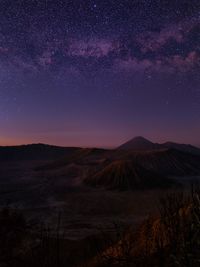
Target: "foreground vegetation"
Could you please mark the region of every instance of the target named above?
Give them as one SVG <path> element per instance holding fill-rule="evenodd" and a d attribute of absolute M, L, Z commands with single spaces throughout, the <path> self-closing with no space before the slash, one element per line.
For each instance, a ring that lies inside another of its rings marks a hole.
<path fill-rule="evenodd" d="M 18 210 L 11 209 L 7 207 L 0 210 L 0 266 L 10 267 L 41 266 L 55 267 L 74 266 L 90 267 L 113 266 L 135 266 L 140 267 L 174 266 L 193 267 L 200 266 L 200 190 L 198 186 L 192 186 L 190 193 L 179 192 L 170 194 L 160 200 L 160 209 L 159 216 L 155 216 L 150 217 L 137 229 L 132 228 L 124 229 L 118 224 L 114 224 L 115 234 L 111 236 L 105 233 L 79 241 L 68 241 L 60 229 L 60 216 L 58 216 L 58 222 L 56 228 L 52 230 L 40 224 L 26 219 L 24 215 Z"/>

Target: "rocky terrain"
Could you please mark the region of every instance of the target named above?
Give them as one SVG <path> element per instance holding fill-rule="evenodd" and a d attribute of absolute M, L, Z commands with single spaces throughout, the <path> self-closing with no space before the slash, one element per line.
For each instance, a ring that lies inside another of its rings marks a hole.
<path fill-rule="evenodd" d="M 29 217 L 49 224 L 53 227 L 56 223 L 58 214 L 62 214 L 62 226 L 69 238 L 75 239 L 84 237 L 98 232 L 100 227 L 110 229 L 113 221 L 119 221 L 126 225 L 131 223 L 136 224 L 143 220 L 149 212 L 156 212 L 158 199 L 166 192 L 178 190 L 183 182 L 189 182 L 193 179 L 198 179 L 200 172 L 200 155 L 184 150 L 176 143 L 176 148 L 154 148 L 150 150 L 149 142 L 142 138 L 137 138 L 131 143 L 137 145 L 137 149 L 123 149 L 77 148 L 59 147 L 40 144 L 11 147 L 0 147 L 0 203 L 2 207 L 6 205 L 22 209 Z M 147 143 L 149 149 L 144 149 Z"/>

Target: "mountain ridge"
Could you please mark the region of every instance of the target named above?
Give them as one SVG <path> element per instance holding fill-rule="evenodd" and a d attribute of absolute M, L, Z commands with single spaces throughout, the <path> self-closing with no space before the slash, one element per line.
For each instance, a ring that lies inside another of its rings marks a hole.
<path fill-rule="evenodd" d="M 138 136 L 133 138 L 127 142 L 114 149 L 92 148 L 71 147 L 67 147 L 45 144 L 39 143 L 23 145 L 9 146 L 0 146 L 0 161 L 11 160 L 25 160 L 50 159 L 54 160 L 66 157 L 71 161 L 75 156 L 77 159 L 88 155 L 92 155 L 104 153 L 109 155 L 107 156 L 118 157 L 117 154 L 124 155 L 134 152 L 139 152 L 158 151 L 166 149 L 174 149 L 182 152 L 186 152 L 191 154 L 200 155 L 200 148 L 194 146 L 189 144 L 183 144 L 172 142 L 158 143 L 154 143 L 147 139 L 141 136 Z"/>
<path fill-rule="evenodd" d="M 141 136 L 137 136 L 133 138 L 124 143 L 118 147 L 117 146 L 117 150 L 130 150 L 141 151 L 156 150 L 165 149 L 163 148 L 170 149 L 175 149 L 180 151 L 187 152 L 200 155 L 200 148 L 197 147 L 190 144 L 185 144 L 168 141 L 164 143 L 155 143 Z"/>
<path fill-rule="evenodd" d="M 128 150 L 132 149 L 137 150 L 150 150 L 157 149 L 159 148 L 159 144 L 151 142 L 151 141 L 141 136 L 137 136 L 133 138 L 119 146 L 117 149 Z"/>
<path fill-rule="evenodd" d="M 101 170 L 94 174 L 88 177 L 84 181 L 84 183 L 90 186 L 97 187 L 104 187 L 108 189 L 124 190 L 132 190 L 148 188 L 157 187 L 168 187 L 172 185 L 172 181 L 163 175 L 160 174 L 148 169 L 133 161 L 129 160 L 119 160 L 111 163 L 106 166 Z"/>

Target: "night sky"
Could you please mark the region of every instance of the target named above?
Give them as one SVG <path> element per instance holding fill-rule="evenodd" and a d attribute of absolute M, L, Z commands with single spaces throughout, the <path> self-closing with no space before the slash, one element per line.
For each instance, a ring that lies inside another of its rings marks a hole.
<path fill-rule="evenodd" d="M 154 141 L 160 142 L 170 140 L 200 145 L 200 0 L 71 0 L 0 0 L 0 145 L 7 145 L 38 142 L 69 146 L 95 146 L 110 147 L 115 146 L 137 135 L 142 135 Z"/>

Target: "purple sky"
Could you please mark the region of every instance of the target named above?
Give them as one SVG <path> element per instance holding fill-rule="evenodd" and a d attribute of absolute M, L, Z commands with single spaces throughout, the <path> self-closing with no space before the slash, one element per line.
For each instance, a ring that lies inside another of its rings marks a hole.
<path fill-rule="evenodd" d="M 27 1 L 21 0 L 2 0 L 0 12 L 0 145 L 6 145 L 39 142 L 70 146 L 94 146 L 113 147 L 137 135 L 142 135 L 154 141 L 163 142 L 169 140 L 200 145 L 200 2 L 196 0 L 187 1 L 181 0 L 170 1 L 146 0 L 135 1 L 125 0 L 87 0 L 83 1 L 77 0 L 70 1 L 34 0 Z"/>

